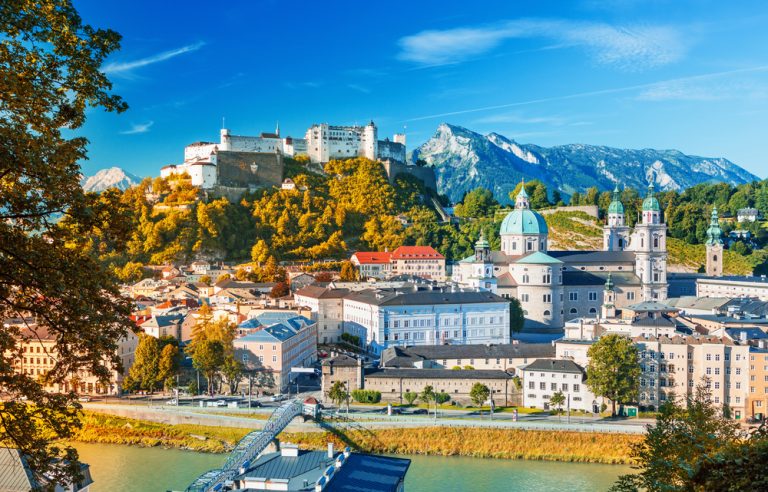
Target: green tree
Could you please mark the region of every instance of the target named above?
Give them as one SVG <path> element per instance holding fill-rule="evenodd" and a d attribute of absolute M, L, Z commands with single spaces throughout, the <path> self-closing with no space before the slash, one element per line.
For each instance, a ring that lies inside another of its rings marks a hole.
<path fill-rule="evenodd" d="M 211 277 L 208 275 L 204 275 L 199 278 L 200 282 L 206 285 L 210 286 L 212 281 Z"/>
<path fill-rule="evenodd" d="M 704 381 L 684 402 L 669 400 L 660 407 L 655 424 L 649 427 L 643 440 L 632 447 L 631 455 L 639 472 L 622 476 L 612 490 L 617 492 L 642 490 L 657 491 L 665 490 L 684 491 L 727 490 L 731 491 L 750 490 L 765 490 L 768 485 L 768 479 L 764 467 L 768 453 L 768 438 L 764 427 L 749 437 L 741 432 L 737 423 L 720 415 L 720 409 L 712 403 L 708 382 Z"/>
<path fill-rule="evenodd" d="M 475 382 L 470 391 L 470 397 L 474 405 L 480 407 L 489 399 L 490 393 L 490 388 L 487 386 L 479 382 Z"/>
<path fill-rule="evenodd" d="M 175 384 L 175 379 L 179 372 L 179 349 L 175 344 L 168 343 L 161 349 L 158 362 L 158 380 L 163 384 L 165 388 L 172 388 Z"/>
<path fill-rule="evenodd" d="M 55 363 L 45 376 L 45 385 L 64 384 L 71 374 L 86 370 L 105 382 L 111 379 L 113 367 L 120 367 L 117 341 L 133 327 L 128 317 L 131 303 L 121 297 L 113 275 L 87 246 L 93 237 L 107 238 L 121 251 L 127 239 L 114 222 L 107 219 L 110 210 L 100 205 L 97 195 L 86 195 L 80 186 L 81 172 L 79 162 L 86 160 L 86 137 L 80 132 L 89 107 L 122 113 L 128 106 L 118 97 L 109 93 L 112 87 L 101 65 L 119 46 L 120 36 L 113 31 L 94 28 L 84 23 L 71 2 L 64 0 L 20 0 L 0 2 L 0 207 L 0 270 L 4 275 L 0 288 L 0 319 L 6 320 L 24 313 L 46 322 L 39 326 L 55 336 Z M 14 372 L 20 353 L 21 327 L 5 326 L 0 337 L 0 379 L 5 401 L 0 409 L 0 442 L 20 450 L 36 479 L 49 484 L 71 482 L 81 476 L 76 450 L 66 443 L 79 424 L 79 411 L 73 394 L 48 394 L 36 376 Z M 54 214 L 61 214 L 67 220 L 55 220 Z"/>
<path fill-rule="evenodd" d="M 432 402 L 435 402 L 435 406 L 434 413 L 436 419 L 437 412 L 436 394 L 432 385 L 426 385 L 423 389 L 419 397 L 428 407 Z"/>
<path fill-rule="evenodd" d="M 631 339 L 615 334 L 610 334 L 602 337 L 588 349 L 589 363 L 587 369 L 587 385 L 595 395 L 609 398 L 612 403 L 612 415 L 616 416 L 616 403 L 628 403 L 637 399 L 640 373 L 637 350 Z"/>
<path fill-rule="evenodd" d="M 566 400 L 565 395 L 560 391 L 556 391 L 550 398 L 549 403 L 556 411 L 559 415 L 563 405 L 564 405 Z"/>
<path fill-rule="evenodd" d="M 139 341 L 136 349 L 134 362 L 129 371 L 128 377 L 130 382 L 129 387 L 143 390 L 153 392 L 162 380 L 160 372 L 160 352 L 157 339 L 149 335 L 142 333 L 139 337 Z"/>
<path fill-rule="evenodd" d="M 495 199 L 492 192 L 484 188 L 476 188 L 466 194 L 462 202 L 455 207 L 455 214 L 460 217 L 473 218 L 485 217 L 492 213 L 499 205 Z"/>
<path fill-rule="evenodd" d="M 259 239 L 253 247 L 251 251 L 251 257 L 253 261 L 260 265 L 266 263 L 270 256 L 270 252 L 266 242 L 262 239 Z"/>
<path fill-rule="evenodd" d="M 213 397 L 216 381 L 216 377 L 223 367 L 226 355 L 224 346 L 220 340 L 204 339 L 196 344 L 195 348 L 192 354 L 193 367 L 201 372 L 207 380 L 208 386 L 208 394 Z"/>
<path fill-rule="evenodd" d="M 408 405 L 413 405 L 414 401 L 415 402 L 419 395 L 417 393 L 409 391 L 406 391 L 403 395 L 404 400 L 405 400 Z"/>
<path fill-rule="evenodd" d="M 350 395 L 349 394 L 346 387 L 346 383 L 342 381 L 335 381 L 328 393 L 328 398 L 339 408 L 343 402 L 348 401 Z"/>
<path fill-rule="evenodd" d="M 240 382 L 244 373 L 244 364 L 233 355 L 235 354 L 230 354 L 225 357 L 222 369 L 222 373 L 228 385 L 229 389 L 230 395 L 236 394 Z"/>
<path fill-rule="evenodd" d="M 510 337 L 513 337 L 515 333 L 519 333 L 522 329 L 524 325 L 525 321 L 525 316 L 520 301 L 516 298 L 510 296 Z"/>

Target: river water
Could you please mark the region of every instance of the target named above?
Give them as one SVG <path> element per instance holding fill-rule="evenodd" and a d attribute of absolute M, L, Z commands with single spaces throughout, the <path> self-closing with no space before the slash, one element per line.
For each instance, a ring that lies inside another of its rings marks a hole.
<path fill-rule="evenodd" d="M 606 490 L 619 475 L 630 471 L 630 467 L 607 465 L 485 459 L 457 457 L 413 456 L 406 480 L 406 492 L 458 491 L 553 491 L 588 492 Z M 82 460 L 90 465 L 94 483 L 90 490 L 94 492 L 132 492 L 182 490 L 202 472 L 221 465 L 227 456 L 184 451 L 101 444 L 76 444 Z"/>

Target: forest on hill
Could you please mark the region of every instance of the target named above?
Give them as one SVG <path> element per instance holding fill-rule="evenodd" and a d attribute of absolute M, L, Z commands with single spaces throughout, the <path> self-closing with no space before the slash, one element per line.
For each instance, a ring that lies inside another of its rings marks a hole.
<path fill-rule="evenodd" d="M 347 258 L 355 250 L 392 250 L 401 245 L 431 245 L 450 259 L 458 260 L 471 254 L 475 242 L 483 231 L 494 249 L 499 249 L 498 231 L 507 209 L 499 204 L 488 190 L 480 188 L 467 193 L 454 210 L 459 223 L 444 223 L 431 205 L 432 197 L 444 202 L 412 175 L 399 175 L 390 185 L 382 165 L 364 158 L 331 161 L 321 169 L 312 166 L 304 159 L 287 159 L 286 173 L 296 184 L 295 190 L 265 189 L 249 193 L 234 203 L 222 197 L 208 196 L 183 176 L 147 179 L 127 190 L 110 189 L 98 194 L 87 194 L 88 204 L 95 223 L 103 225 L 79 238 L 79 246 L 89 249 L 126 281 L 140 277 L 142 265 L 179 263 L 202 259 L 264 264 L 285 261 L 309 261 Z M 721 221 L 725 233 L 735 226 L 726 218 L 745 206 L 768 210 L 768 180 L 733 187 L 726 184 L 699 185 L 679 193 L 673 191 L 656 193 L 665 211 L 670 237 L 678 240 L 677 249 L 704 242 L 712 205 L 716 205 L 726 220 Z M 550 193 L 540 181 L 524 183 L 534 209 L 543 209 L 564 204 L 557 192 Z M 602 213 L 610 202 L 612 194 L 592 188 L 581 194 L 575 194 L 570 201 L 575 205 L 597 205 Z M 629 224 L 634 225 L 645 191 L 628 188 L 620 192 Z M 586 227 L 555 213 L 547 216 L 555 237 L 561 237 Z M 734 270 L 739 273 L 765 262 L 760 253 L 742 249 L 741 255 L 754 256 Z M 765 246 L 768 233 L 759 223 L 738 225 L 750 229 L 758 246 Z M 585 237 L 597 237 L 600 224 L 597 220 Z M 588 239 L 581 246 L 561 245 L 575 247 L 596 247 Z M 694 261 L 685 268 L 695 269 Z"/>

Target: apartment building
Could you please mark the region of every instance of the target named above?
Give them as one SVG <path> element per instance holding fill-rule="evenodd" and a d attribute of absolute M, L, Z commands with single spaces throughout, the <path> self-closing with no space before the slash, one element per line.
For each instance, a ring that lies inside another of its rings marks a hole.
<path fill-rule="evenodd" d="M 297 306 L 310 308 L 311 316 L 317 323 L 317 342 L 323 344 L 340 342 L 343 331 L 343 297 L 350 293 L 348 289 L 342 289 L 310 285 L 295 291 L 294 299 Z"/>
<path fill-rule="evenodd" d="M 730 408 L 733 418 L 742 420 L 746 415 L 750 384 L 750 346 L 726 337 L 698 336 L 639 337 L 633 339 L 638 348 L 642 373 L 640 381 L 639 402 L 640 406 L 653 410 L 666 401 L 674 398 L 680 401 L 693 394 L 697 385 L 703 384 L 708 386 L 712 395 L 712 402 L 717 406 L 726 405 Z"/>
<path fill-rule="evenodd" d="M 235 349 L 241 350 L 244 362 L 272 373 L 276 386 L 281 390 L 286 389 L 291 380 L 291 367 L 307 367 L 317 359 L 317 322 L 302 316 L 295 316 L 265 327 L 234 340 L 233 344 Z"/>
<path fill-rule="evenodd" d="M 446 260 L 444 256 L 429 246 L 400 246 L 392 252 L 391 259 L 391 273 L 394 275 L 411 275 L 429 279 L 441 281 L 446 278 Z"/>
<path fill-rule="evenodd" d="M 45 387 L 46 392 L 65 393 L 72 391 L 84 395 L 116 396 L 121 394 L 123 381 L 134 361 L 138 338 L 133 332 L 128 332 L 126 336 L 119 340 L 117 350 L 122 366 L 122 372 L 117 368 L 113 368 L 110 380 L 106 383 L 86 370 L 80 370 L 62 382 L 53 383 Z M 21 356 L 14 361 L 14 370 L 18 373 L 34 377 L 42 376 L 53 369 L 57 359 L 56 336 L 45 327 L 34 323 L 30 324 L 21 329 L 20 336 Z"/>

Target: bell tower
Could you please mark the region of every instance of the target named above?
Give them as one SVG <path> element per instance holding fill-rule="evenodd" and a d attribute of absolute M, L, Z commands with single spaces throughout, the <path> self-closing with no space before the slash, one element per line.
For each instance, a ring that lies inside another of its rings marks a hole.
<path fill-rule="evenodd" d="M 667 258 L 666 237 L 667 225 L 661 221 L 662 215 L 661 208 L 658 200 L 654 195 L 654 187 L 651 183 L 642 205 L 642 222 L 636 225 L 632 240 L 632 248 L 635 252 L 635 272 L 641 281 L 643 301 L 666 301 L 668 288 L 667 277 L 667 267 L 666 262 Z"/>
<path fill-rule="evenodd" d="M 723 248 L 722 231 L 719 225 L 719 219 L 717 209 L 715 205 L 712 210 L 710 225 L 707 231 L 707 239 L 705 244 L 706 250 L 706 275 L 718 277 L 723 275 Z"/>
<path fill-rule="evenodd" d="M 607 210 L 606 224 L 603 228 L 603 249 L 606 251 L 621 251 L 628 247 L 629 240 L 629 228 L 625 222 L 625 213 L 623 205 L 620 198 L 621 193 L 617 184 L 613 192 L 613 198 Z"/>

